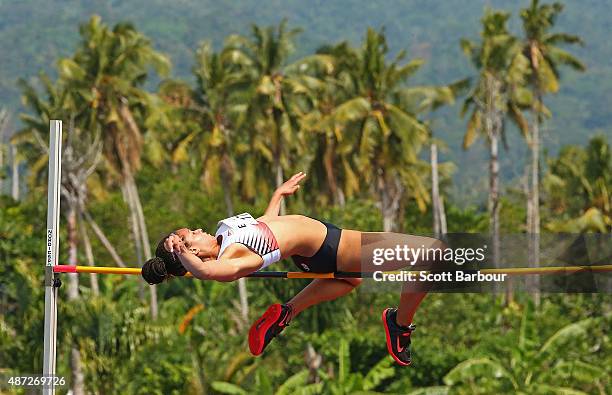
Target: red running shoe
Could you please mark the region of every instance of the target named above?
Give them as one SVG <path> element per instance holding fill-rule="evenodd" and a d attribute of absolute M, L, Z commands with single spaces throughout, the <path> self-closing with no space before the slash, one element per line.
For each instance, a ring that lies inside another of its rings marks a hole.
<path fill-rule="evenodd" d="M 407 366 L 411 364 L 411 359 L 410 346 L 411 342 L 410 335 L 415 329 L 415 325 L 410 325 L 407 327 L 403 327 L 397 324 L 396 321 L 397 309 L 393 308 L 386 308 L 382 314 L 382 319 L 386 335 L 386 340 L 388 351 L 396 362 L 403 366 Z"/>
<path fill-rule="evenodd" d="M 272 304 L 266 311 L 251 327 L 249 331 L 249 346 L 251 353 L 255 356 L 260 355 L 273 338 L 279 334 L 288 325 L 291 318 L 291 313 L 292 309 L 289 305 Z"/>

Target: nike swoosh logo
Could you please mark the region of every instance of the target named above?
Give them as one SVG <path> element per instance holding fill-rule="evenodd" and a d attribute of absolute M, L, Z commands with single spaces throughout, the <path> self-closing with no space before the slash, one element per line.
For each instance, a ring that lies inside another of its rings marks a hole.
<path fill-rule="evenodd" d="M 286 326 L 287 322 L 288 314 L 285 314 L 284 318 L 277 324 L 282 327 Z"/>

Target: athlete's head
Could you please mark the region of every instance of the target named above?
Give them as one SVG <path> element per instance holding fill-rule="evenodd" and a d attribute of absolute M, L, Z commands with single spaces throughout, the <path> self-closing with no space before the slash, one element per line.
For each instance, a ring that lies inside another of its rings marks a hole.
<path fill-rule="evenodd" d="M 176 276 L 184 276 L 187 271 L 174 253 L 167 250 L 165 246 L 166 240 L 170 237 L 178 237 L 190 251 L 204 261 L 216 258 L 218 251 L 218 247 L 216 239 L 212 236 L 204 232 L 200 229 L 192 230 L 185 228 L 181 228 L 160 240 L 156 249 L 155 257 L 144 263 L 142 270 L 142 277 L 150 284 L 158 284 L 169 278 Z"/>
<path fill-rule="evenodd" d="M 205 232 L 201 229 L 192 230 L 185 228 L 181 228 L 174 232 L 181 240 L 190 251 L 204 261 L 215 259 L 217 257 L 219 250 L 217 239 L 213 236 Z"/>

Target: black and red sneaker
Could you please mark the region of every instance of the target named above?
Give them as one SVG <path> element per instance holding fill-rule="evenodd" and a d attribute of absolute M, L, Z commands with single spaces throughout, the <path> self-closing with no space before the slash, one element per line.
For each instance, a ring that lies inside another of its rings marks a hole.
<path fill-rule="evenodd" d="M 397 309 L 395 308 L 386 308 L 382 314 L 382 319 L 386 335 L 386 340 L 388 351 L 396 362 L 401 365 L 406 366 L 411 364 L 411 355 L 410 350 L 411 338 L 410 340 L 411 334 L 415 329 L 415 325 L 410 325 L 406 327 L 398 325 L 396 321 Z"/>
<path fill-rule="evenodd" d="M 284 304 L 272 304 L 266 311 L 251 327 L 249 331 L 249 347 L 252 354 L 256 356 L 261 354 L 265 348 L 275 336 L 276 336 L 288 325 L 291 318 L 292 307 Z"/>

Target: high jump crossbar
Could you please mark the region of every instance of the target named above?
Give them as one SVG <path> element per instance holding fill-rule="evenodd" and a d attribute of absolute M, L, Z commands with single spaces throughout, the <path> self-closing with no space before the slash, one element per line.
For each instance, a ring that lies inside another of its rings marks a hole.
<path fill-rule="evenodd" d="M 559 266 L 528 268 L 511 268 L 489 269 L 480 269 L 479 272 L 487 274 L 528 275 L 533 275 L 570 274 L 582 272 L 607 272 L 612 271 L 612 265 L 583 265 L 581 266 Z M 372 278 L 374 273 L 368 272 L 345 272 L 323 273 L 295 272 L 269 271 L 253 272 L 245 277 L 254 278 L 277 278 L 300 279 L 309 279 L 358 278 Z M 141 275 L 142 268 L 103 267 L 97 266 L 89 266 L 57 265 L 52 269 L 56 273 L 88 273 L 109 274 L 132 275 Z M 186 277 L 192 277 L 191 273 L 187 273 Z M 396 271 L 384 273 L 398 273 Z"/>

